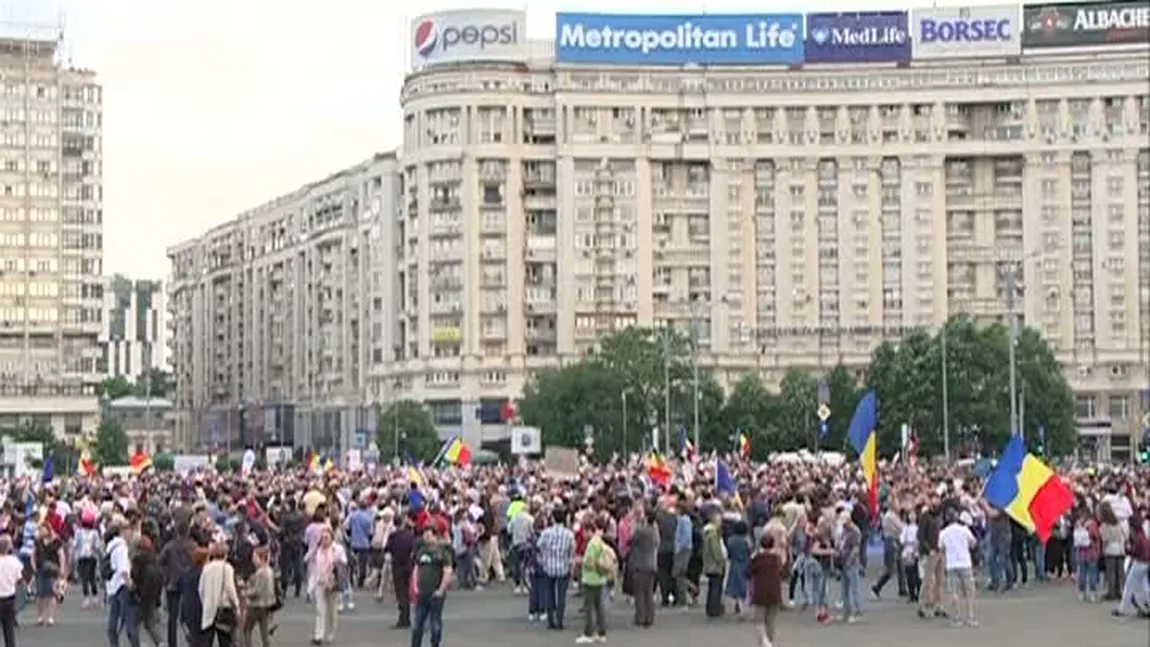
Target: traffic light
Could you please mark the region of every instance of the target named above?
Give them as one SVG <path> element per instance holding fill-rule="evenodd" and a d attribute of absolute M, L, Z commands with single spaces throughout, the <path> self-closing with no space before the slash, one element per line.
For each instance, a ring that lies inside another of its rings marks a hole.
<path fill-rule="evenodd" d="M 1150 433 L 1144 431 L 1141 438 L 1139 450 L 1140 462 L 1143 464 L 1150 464 Z"/>

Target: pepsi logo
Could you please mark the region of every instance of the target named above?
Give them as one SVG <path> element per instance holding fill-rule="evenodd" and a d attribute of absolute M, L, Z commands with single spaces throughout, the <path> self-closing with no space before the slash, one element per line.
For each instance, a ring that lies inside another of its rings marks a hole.
<path fill-rule="evenodd" d="M 434 21 L 430 19 L 425 19 L 416 26 L 414 34 L 414 47 L 419 55 L 426 58 L 434 51 L 439 39 L 439 31 Z"/>

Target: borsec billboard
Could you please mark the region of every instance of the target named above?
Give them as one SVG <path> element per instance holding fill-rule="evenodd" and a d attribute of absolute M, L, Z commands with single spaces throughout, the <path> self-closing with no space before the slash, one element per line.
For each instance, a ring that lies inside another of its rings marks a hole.
<path fill-rule="evenodd" d="M 903 11 L 884 12 L 838 13 L 819 13 L 807 15 L 807 32 L 805 61 L 811 63 L 863 63 L 906 62 L 910 60 L 911 46 L 908 30 L 908 13 Z"/>
<path fill-rule="evenodd" d="M 423 15 L 411 22 L 411 66 L 414 72 L 428 66 L 442 63 L 475 61 L 499 61 L 520 62 L 525 61 L 526 11 L 504 10 L 459 10 Z"/>
<path fill-rule="evenodd" d="M 1140 2 L 1070 3 L 1024 6 L 1022 45 L 1026 48 L 1044 48 L 1141 43 L 1150 42 L 1150 4 L 1142 0 Z"/>
<path fill-rule="evenodd" d="M 922 8 L 911 11 L 910 25 L 912 42 L 912 59 L 925 60 L 952 58 L 1015 57 L 1020 55 L 1022 44 L 1018 5 L 990 5 L 986 6 Z"/>

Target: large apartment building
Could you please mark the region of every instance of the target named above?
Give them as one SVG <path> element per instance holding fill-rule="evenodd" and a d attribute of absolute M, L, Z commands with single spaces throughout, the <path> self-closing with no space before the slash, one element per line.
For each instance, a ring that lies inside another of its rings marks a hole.
<path fill-rule="evenodd" d="M 380 219 L 377 243 L 350 224 L 338 236 L 385 257 L 386 277 L 377 287 L 359 283 L 361 303 L 345 313 L 364 317 L 362 301 L 381 299 L 382 353 L 344 355 L 371 376 L 367 384 L 344 377 L 345 392 L 321 390 L 301 354 L 316 343 L 309 318 L 292 319 L 286 343 L 298 383 L 277 397 L 304 396 L 318 408 L 359 395 L 371 403 L 408 397 L 427 402 L 436 423 L 477 443 L 506 435 L 499 413 L 536 369 L 577 360 L 604 335 L 631 325 L 693 327 L 704 363 L 726 383 L 751 370 L 775 382 L 790 368 L 823 371 L 839 363 L 862 370 L 876 345 L 965 312 L 986 323 L 1006 317 L 1004 262 L 1018 262 L 1022 288 L 1017 312 L 1051 341 L 1075 391 L 1080 419 L 1137 420 L 1146 409 L 1138 395 L 1150 382 L 1150 63 L 1145 50 L 1063 51 L 982 59 L 957 57 L 899 66 L 808 65 L 748 68 L 562 64 L 551 41 L 531 41 L 508 57 L 506 49 L 420 67 L 402 86 L 403 147 L 396 165 L 398 210 Z M 246 216 L 172 252 L 175 271 L 207 303 L 249 316 L 219 324 L 246 339 L 265 339 L 261 296 L 247 299 L 258 280 L 213 297 L 212 264 L 239 268 L 249 260 L 237 251 L 207 266 L 183 264 L 185 249 L 242 248 L 224 240 L 254 228 Z M 177 324 L 177 344 L 192 344 L 187 360 L 196 372 L 229 371 L 211 394 L 226 408 L 255 395 L 247 386 L 269 377 L 232 369 L 262 343 L 193 334 L 184 342 Z M 483 21 L 473 14 L 418 20 L 415 56 L 438 57 L 436 40 L 417 41 L 430 24 L 443 31 Z M 310 289 L 299 261 L 291 304 L 297 313 L 323 310 L 328 292 Z M 185 311 L 177 284 L 172 295 L 179 321 Z M 307 237 L 287 249 L 313 248 Z"/>
<path fill-rule="evenodd" d="M 60 62 L 55 30 L 40 37 L 33 28 L 25 38 L 0 38 L 0 428 L 29 420 L 50 424 L 58 434 L 93 433 L 98 423 L 97 388 L 101 379 L 102 265 L 102 90 L 93 71 L 73 68 Z"/>
<path fill-rule="evenodd" d="M 357 430 L 374 427 L 373 404 L 390 399 L 380 367 L 393 357 L 393 290 L 397 253 L 393 240 L 398 176 L 394 154 L 383 154 L 259 206 L 193 240 L 167 250 L 173 268 L 168 292 L 171 356 L 177 388 L 174 444 L 187 449 L 233 448 L 265 442 L 286 442 L 325 449 L 350 447 Z"/>
<path fill-rule="evenodd" d="M 154 280 L 134 280 L 123 275 L 117 274 L 104 279 L 104 320 L 101 341 L 103 348 L 103 369 L 106 377 L 124 376 L 133 379 L 151 370 L 169 370 L 165 297 L 163 282 Z"/>

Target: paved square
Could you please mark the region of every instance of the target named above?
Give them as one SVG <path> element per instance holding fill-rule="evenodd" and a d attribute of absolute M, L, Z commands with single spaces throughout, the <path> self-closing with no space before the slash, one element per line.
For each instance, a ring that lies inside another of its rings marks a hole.
<path fill-rule="evenodd" d="M 778 643 L 781 647 L 808 647 L 832 645 L 855 647 L 897 647 L 919 645 L 926 647 L 1150 647 L 1150 623 L 1144 620 L 1118 620 L 1110 617 L 1108 604 L 1080 605 L 1070 584 L 1054 584 L 1025 589 L 1003 597 L 990 595 L 978 601 L 979 628 L 953 628 L 945 621 L 920 621 L 907 603 L 891 600 L 867 601 L 864 621 L 855 625 L 816 626 L 813 615 L 787 611 L 781 615 Z M 555 647 L 573 645 L 581 626 L 580 599 L 570 598 L 566 632 L 551 632 L 526 618 L 526 598 L 513 596 L 505 587 L 481 592 L 452 592 L 447 600 L 444 647 Z M 630 626 L 630 607 L 618 601 L 609 608 L 609 643 L 631 647 L 715 647 L 758 646 L 756 624 L 728 618 L 707 622 L 700 610 L 659 612 L 654 629 L 640 630 Z M 106 643 L 102 613 L 94 610 L 82 611 L 74 600 L 69 600 L 56 628 L 35 628 L 32 608 L 21 616 L 26 626 L 17 637 L 21 647 L 101 647 Z M 407 647 L 410 634 L 388 628 L 394 620 L 392 609 L 361 596 L 357 611 L 342 614 L 335 646 L 342 647 Z M 312 624 L 311 606 L 292 600 L 279 617 L 279 630 L 273 641 L 277 647 L 303 647 L 309 644 Z"/>

